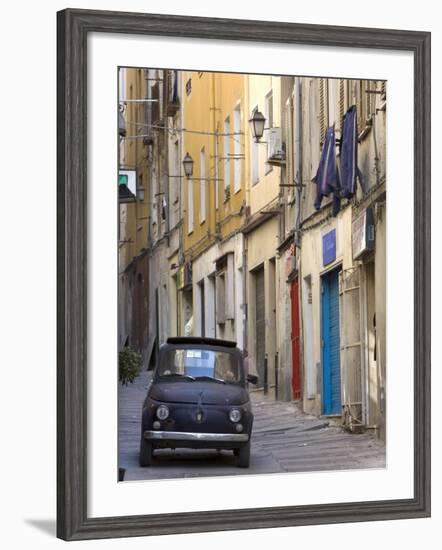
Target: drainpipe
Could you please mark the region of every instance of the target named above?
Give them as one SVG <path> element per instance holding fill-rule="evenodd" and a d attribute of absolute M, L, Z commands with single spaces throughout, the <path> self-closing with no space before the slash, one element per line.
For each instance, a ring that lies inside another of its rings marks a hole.
<path fill-rule="evenodd" d="M 215 180 L 212 185 L 206 181 L 207 196 L 209 197 L 209 205 L 213 204 L 213 210 L 214 214 L 213 219 L 213 234 L 217 236 L 218 213 L 216 206 L 218 198 L 217 195 L 217 191 L 219 191 L 219 165 L 218 167 L 219 159 L 219 143 L 216 103 L 216 73 L 212 73 L 211 82 L 212 110 L 211 114 L 212 118 L 211 125 L 214 133 L 212 147 L 213 147 L 214 165 L 214 172 Z M 211 176 L 210 161 L 210 156 L 209 159 L 209 177 Z M 210 213 L 211 208 L 209 208 Z"/>
<path fill-rule="evenodd" d="M 376 120 L 378 112 L 378 109 L 375 109 L 375 113 L 373 113 L 372 118 L 372 131 L 374 150 L 375 157 L 374 158 L 374 164 L 376 180 L 376 185 L 378 186 L 380 182 L 379 155 L 377 140 L 376 125 Z"/>
<path fill-rule="evenodd" d="M 164 140 L 165 148 L 163 172 L 165 179 L 165 184 L 164 195 L 166 203 L 166 209 L 165 230 L 167 247 L 170 243 L 169 231 L 170 233 L 170 202 L 169 204 L 170 195 L 169 188 L 170 184 L 170 180 L 167 174 L 169 174 L 169 134 L 168 130 L 169 120 L 167 116 L 165 116 L 166 104 L 168 96 L 166 84 L 169 81 L 166 78 L 166 71 L 162 70 L 163 86 L 163 95 L 162 100 L 163 104 L 162 109 L 163 109 L 164 131 Z"/>
<path fill-rule="evenodd" d="M 295 136 L 295 150 L 296 154 L 295 163 L 295 174 L 294 176 L 297 194 L 297 200 L 296 198 L 297 207 L 294 234 L 294 246 L 300 248 L 300 235 L 301 213 L 302 186 L 303 182 L 302 173 L 302 94 L 301 77 L 295 77 L 295 111 L 296 115 Z"/>
<path fill-rule="evenodd" d="M 247 278 L 248 274 L 247 269 L 247 257 L 248 253 L 247 246 L 248 239 L 246 234 L 243 233 L 243 247 L 242 268 L 243 278 L 242 282 L 243 304 L 242 312 L 243 318 L 243 355 L 248 355 L 248 316 L 247 293 Z"/>

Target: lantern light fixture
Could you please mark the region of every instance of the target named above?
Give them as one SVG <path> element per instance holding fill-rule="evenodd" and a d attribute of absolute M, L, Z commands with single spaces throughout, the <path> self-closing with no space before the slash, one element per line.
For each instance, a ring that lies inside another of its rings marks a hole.
<path fill-rule="evenodd" d="M 143 202 L 145 197 L 145 190 L 143 186 L 142 185 L 138 185 L 136 191 L 136 195 L 137 199 L 139 202 Z"/>
<path fill-rule="evenodd" d="M 257 144 L 263 136 L 265 128 L 266 119 L 262 113 L 257 109 L 252 112 L 252 117 L 249 121 L 251 126 L 252 134 Z"/>
<path fill-rule="evenodd" d="M 187 178 L 191 178 L 193 174 L 193 170 L 194 162 L 192 158 L 189 154 L 188 152 L 187 152 L 183 160 L 184 173 Z"/>

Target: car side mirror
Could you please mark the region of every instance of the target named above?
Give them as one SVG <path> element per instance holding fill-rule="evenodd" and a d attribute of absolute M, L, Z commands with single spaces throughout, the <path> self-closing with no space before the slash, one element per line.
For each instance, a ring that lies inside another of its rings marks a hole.
<path fill-rule="evenodd" d="M 246 380 L 250 383 L 254 384 L 255 386 L 258 382 L 258 376 L 252 374 L 248 374 L 246 378 Z"/>

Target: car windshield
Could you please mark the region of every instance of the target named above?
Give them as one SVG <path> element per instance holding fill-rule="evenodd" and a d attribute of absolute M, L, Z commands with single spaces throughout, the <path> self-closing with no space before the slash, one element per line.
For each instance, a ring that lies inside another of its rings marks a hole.
<path fill-rule="evenodd" d="M 241 375 L 239 362 L 233 353 L 219 351 L 193 348 L 191 349 L 178 349 L 168 350 L 161 355 L 161 359 L 157 374 L 161 377 L 172 376 L 181 376 L 189 380 L 201 378 L 210 379 L 220 382 L 234 383 L 241 381 Z"/>

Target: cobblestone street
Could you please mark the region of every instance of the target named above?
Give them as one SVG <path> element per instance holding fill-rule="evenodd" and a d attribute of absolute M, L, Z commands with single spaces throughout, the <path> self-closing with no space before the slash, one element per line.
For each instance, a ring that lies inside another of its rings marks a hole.
<path fill-rule="evenodd" d="M 125 480 L 181 478 L 190 477 L 230 476 L 235 475 L 292 472 L 379 468 L 385 467 L 385 446 L 369 434 L 350 434 L 331 424 L 328 419 L 321 419 L 303 414 L 295 403 L 275 401 L 259 392 L 251 392 L 255 417 L 252 438 L 252 445 L 250 467 L 246 470 L 237 468 L 236 460 L 231 451 L 194 450 L 180 449 L 174 451 L 169 449 L 155 451 L 156 460 L 154 466 L 146 468 L 139 467 L 138 460 L 141 406 L 145 395 L 150 373 L 143 371 L 133 384 L 120 387 L 119 404 L 119 466 L 126 469 Z"/>

